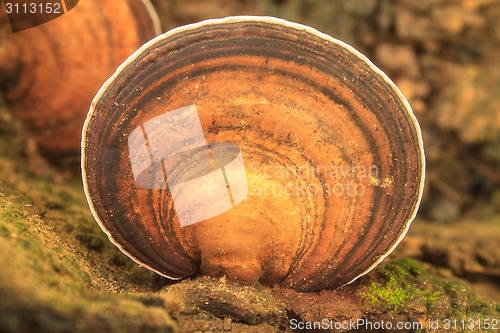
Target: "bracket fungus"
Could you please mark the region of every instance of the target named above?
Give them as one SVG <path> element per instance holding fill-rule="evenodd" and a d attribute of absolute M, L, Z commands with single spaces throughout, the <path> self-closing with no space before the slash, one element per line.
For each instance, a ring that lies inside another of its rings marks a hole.
<path fill-rule="evenodd" d="M 161 33 L 159 21 L 149 0 L 86 0 L 80 2 L 71 10 L 59 17 L 39 26 L 13 33 L 10 30 L 6 16 L 0 18 L 0 89 L 14 116 L 20 120 L 35 140 L 42 153 L 47 156 L 79 155 L 81 136 L 81 129 L 90 104 L 98 89 L 125 59 L 144 43 Z M 24 19 L 31 20 L 35 18 L 27 14 Z"/>
<path fill-rule="evenodd" d="M 83 182 L 89 205 L 97 221 L 115 245 L 136 262 L 168 278 L 179 279 L 198 273 L 226 277 L 246 283 L 257 282 L 308 291 L 341 286 L 368 272 L 384 259 L 403 238 L 416 214 L 422 195 L 425 165 L 420 128 L 407 102 L 395 85 L 364 56 L 350 46 L 309 27 L 275 18 L 242 16 L 211 20 L 174 29 L 148 42 L 125 61 L 99 91 L 93 102 L 83 129 L 82 154 Z"/>

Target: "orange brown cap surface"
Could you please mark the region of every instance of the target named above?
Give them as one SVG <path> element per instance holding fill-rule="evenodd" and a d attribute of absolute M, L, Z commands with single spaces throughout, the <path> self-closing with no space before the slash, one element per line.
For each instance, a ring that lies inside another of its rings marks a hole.
<path fill-rule="evenodd" d="M 86 195 L 95 218 L 114 244 L 135 261 L 169 278 L 178 279 L 198 273 L 227 277 L 246 283 L 259 282 L 307 291 L 337 287 L 350 282 L 372 269 L 392 251 L 405 235 L 415 215 L 422 195 L 425 165 L 420 128 L 407 102 L 395 85 L 365 57 L 348 45 L 306 26 L 268 17 L 230 17 L 177 28 L 156 38 L 142 47 L 120 66 L 95 97 L 83 130 L 82 167 Z M 228 147 L 222 153 L 215 147 Z"/>

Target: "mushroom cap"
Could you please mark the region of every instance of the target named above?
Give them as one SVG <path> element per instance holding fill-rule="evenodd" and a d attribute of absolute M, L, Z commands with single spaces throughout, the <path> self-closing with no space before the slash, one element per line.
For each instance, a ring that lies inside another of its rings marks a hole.
<path fill-rule="evenodd" d="M 307 291 L 341 286 L 368 272 L 384 259 L 403 238 L 416 214 L 423 190 L 425 163 L 420 129 L 407 101 L 388 77 L 351 46 L 306 26 L 274 18 L 241 16 L 205 21 L 172 30 L 147 43 L 125 61 L 99 91 L 93 102 L 83 129 L 82 152 L 82 176 L 89 205 L 98 223 L 115 245 L 136 262 L 168 278 L 179 279 L 198 273 L 227 277 L 247 283 L 259 282 Z M 223 181 L 209 181 L 207 177 L 216 177 L 219 170 L 224 174 L 227 187 L 234 191 L 231 209 L 212 208 L 226 200 L 216 187 Z M 235 144 L 225 160 L 219 164 L 213 144 Z M 190 171 L 202 167 L 207 144 L 211 149 L 212 170 Z M 197 203 L 184 211 L 185 197 Z M 240 154 L 245 167 L 238 166 Z"/>
<path fill-rule="evenodd" d="M 15 116 L 20 119 L 37 143 L 42 153 L 49 156 L 79 155 L 81 141 L 81 129 L 92 100 L 99 88 L 124 60 L 147 41 L 161 33 L 158 18 L 148 0 L 85 0 L 78 3 L 75 8 L 63 15 L 42 25 L 18 32 L 4 35 L 0 40 L 0 58 L 11 59 L 11 65 L 4 64 L 0 65 L 1 89 L 7 103 Z"/>

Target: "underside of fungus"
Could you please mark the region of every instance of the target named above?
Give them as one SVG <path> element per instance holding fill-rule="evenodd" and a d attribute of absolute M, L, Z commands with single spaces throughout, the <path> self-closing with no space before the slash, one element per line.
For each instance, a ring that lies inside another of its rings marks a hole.
<path fill-rule="evenodd" d="M 416 214 L 422 193 L 425 167 L 422 139 L 418 124 L 407 102 L 395 85 L 365 57 L 348 45 L 309 27 L 269 17 L 230 17 L 181 27 L 161 35 L 143 46 L 123 63 L 95 96 L 83 130 L 82 163 L 84 187 L 94 216 L 111 241 L 132 259 L 166 277 L 178 279 L 198 273 L 227 277 L 246 283 L 259 282 L 307 291 L 341 286 L 368 272 L 385 258 L 403 238 Z"/>

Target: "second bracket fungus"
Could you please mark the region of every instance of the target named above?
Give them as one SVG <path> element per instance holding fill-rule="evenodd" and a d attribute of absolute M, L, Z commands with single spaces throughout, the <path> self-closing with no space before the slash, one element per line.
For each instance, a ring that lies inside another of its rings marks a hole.
<path fill-rule="evenodd" d="M 48 157 L 77 156 L 79 152 L 81 139 L 81 128 L 93 97 L 99 88 L 120 64 L 140 46 L 160 33 L 159 20 L 149 0 L 82 0 L 66 14 L 35 27 L 10 34 L 5 16 L 0 18 L 0 89 L 14 116 L 19 119 L 35 140 L 41 152 Z M 20 18 L 25 19 L 28 25 L 37 23 L 29 21 L 36 18 L 28 13 Z"/>

